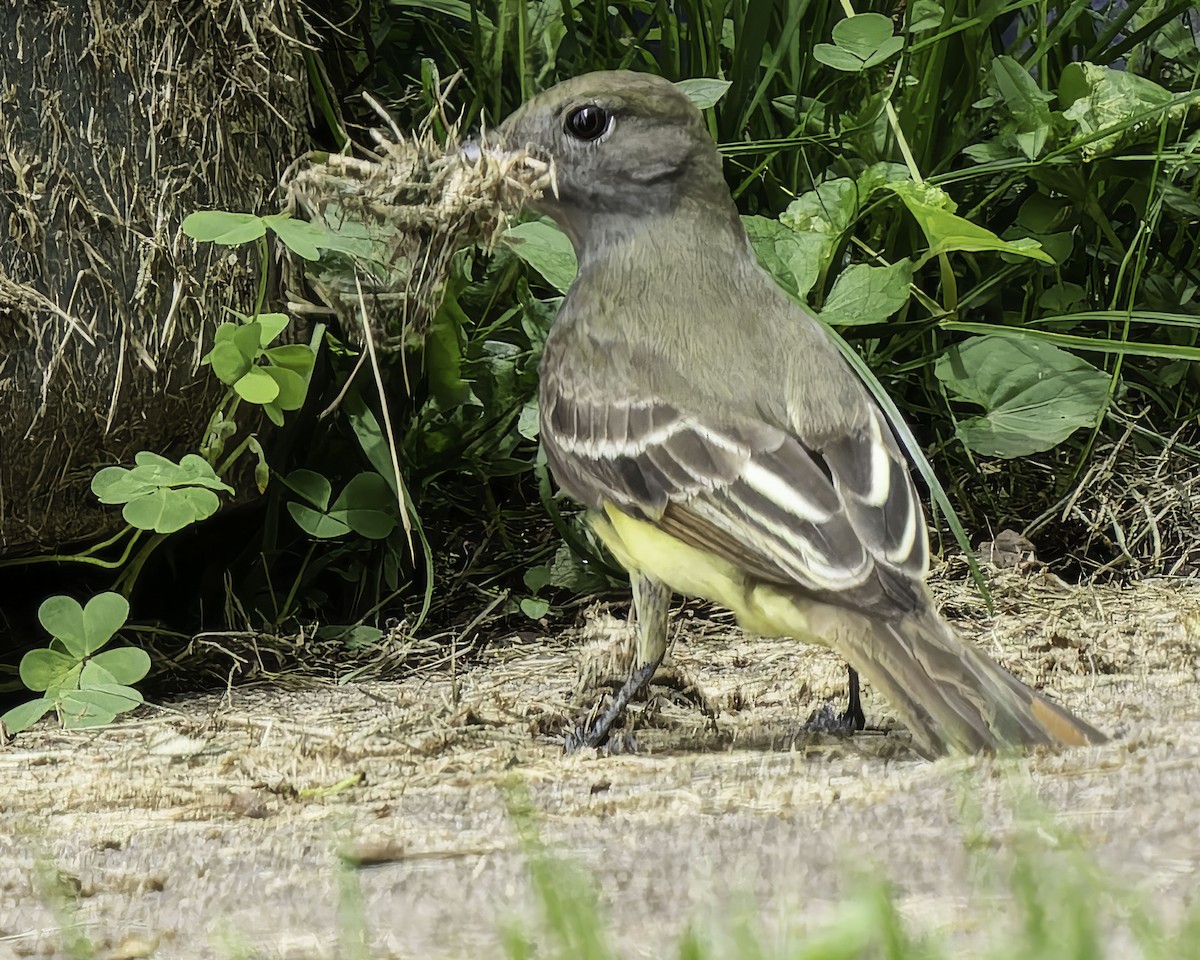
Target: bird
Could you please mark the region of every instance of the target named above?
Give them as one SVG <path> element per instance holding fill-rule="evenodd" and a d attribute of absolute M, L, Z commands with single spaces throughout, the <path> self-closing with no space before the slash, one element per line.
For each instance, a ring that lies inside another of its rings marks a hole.
<path fill-rule="evenodd" d="M 554 186 L 528 205 L 555 221 L 574 246 L 579 270 L 549 331 L 539 369 L 539 439 L 557 487 L 586 508 L 594 532 L 629 575 L 637 626 L 636 661 L 606 710 L 565 737 L 568 749 L 604 746 L 628 704 L 646 688 L 668 649 L 668 613 L 674 593 L 703 598 L 731 610 L 745 631 L 818 643 L 833 649 L 884 696 L 924 756 L 1017 750 L 1040 745 L 1067 747 L 1103 742 L 1104 734 L 1013 677 L 941 619 L 926 585 L 930 553 L 925 515 L 907 463 L 889 423 L 822 323 L 784 292 L 756 260 L 701 112 L 673 82 L 649 73 L 604 70 L 568 79 L 525 101 L 492 133 L 494 149 L 523 152 L 553 165 Z"/>

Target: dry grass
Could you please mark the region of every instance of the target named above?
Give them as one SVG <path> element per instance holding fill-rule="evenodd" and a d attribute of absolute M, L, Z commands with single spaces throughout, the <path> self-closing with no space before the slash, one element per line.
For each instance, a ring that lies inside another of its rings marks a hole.
<path fill-rule="evenodd" d="M 389 129 L 371 131 L 372 146 L 357 148 L 361 156 L 309 153 L 292 165 L 282 178 L 290 211 L 366 243 L 368 252 L 356 259 L 329 253 L 316 264 L 290 257 L 289 308 L 294 314 L 336 317 L 343 336 L 362 344 L 364 324 L 370 329 L 375 348 L 391 352 L 422 345 L 432 314 L 437 311 L 454 252 L 474 244 L 492 247 L 507 227 L 508 216 L 519 212 L 526 201 L 551 186 L 553 170 L 524 152 L 463 151 L 455 127 L 441 143 L 433 133 L 435 113 L 421 130 L 405 134 L 378 103 L 367 98 Z M 305 286 L 318 303 L 304 297 Z"/>
<path fill-rule="evenodd" d="M 294 157 L 303 143 L 308 105 L 304 77 L 301 5 L 293 0 L 260 0 L 236 5 L 147 3 L 8 3 L 0 5 L 0 29 L 9 51 L 0 61 L 0 242 L 0 465 L 0 555 L 18 556 L 116 530 L 121 514 L 97 504 L 88 487 L 96 468 L 131 460 L 143 448 L 174 458 L 195 446 L 224 385 L 197 370 L 210 330 L 226 308 L 251 305 L 257 268 L 250 257 L 197 248 L 179 230 L 184 217 L 203 206 L 255 211 L 270 203 L 277 185 L 279 156 Z"/>
<path fill-rule="evenodd" d="M 990 616 L 957 567 L 942 570 L 934 586 L 949 615 L 1011 669 L 1115 736 L 1111 745 L 1007 763 L 979 758 L 926 763 L 914 759 L 882 703 L 867 692 L 869 731 L 850 740 L 808 732 L 803 722 L 826 698 L 844 696 L 843 666 L 824 650 L 745 637 L 691 604 L 676 614 L 673 660 L 717 712 L 715 723 L 673 689 L 658 688 L 633 714 L 639 756 L 562 756 L 559 736 L 597 694 L 580 681 L 630 639 L 626 622 L 598 608 L 571 634 L 495 642 L 475 664 L 433 662 L 396 681 L 241 687 L 143 710 L 139 718 L 96 731 L 62 732 L 43 724 L 0 752 L 0 855 L 14 865 L 0 889 L 14 936 L 47 926 L 28 865 L 42 857 L 66 872 L 80 893 L 76 915 L 97 942 L 118 943 L 128 935 L 161 937 L 169 956 L 200 957 L 217 916 L 240 932 L 240 942 L 277 945 L 263 956 L 336 956 L 337 862 L 360 866 L 364 914 L 381 938 L 373 955 L 495 956 L 498 925 L 506 912 L 526 910 L 524 856 L 505 810 L 505 787 L 516 778 L 529 789 L 549 843 L 566 845 L 595 875 L 615 916 L 614 937 L 628 956 L 656 956 L 708 900 L 740 889 L 758 898 L 765 916 L 824 917 L 846 892 L 842 869 L 852 856 L 896 881 L 902 908 L 917 924 L 970 935 L 961 894 L 974 868 L 964 854 L 960 794 L 967 776 L 985 794 L 985 821 L 970 828 L 978 842 L 1004 849 L 1014 831 L 1005 787 L 1018 772 L 1132 884 L 1154 890 L 1160 907 L 1171 906 L 1199 832 L 1191 790 L 1199 749 L 1200 587 L 1188 580 L 1071 589 L 1039 569 L 991 571 L 998 612 Z M 299 937 L 306 945 L 299 955 L 279 951 Z"/>

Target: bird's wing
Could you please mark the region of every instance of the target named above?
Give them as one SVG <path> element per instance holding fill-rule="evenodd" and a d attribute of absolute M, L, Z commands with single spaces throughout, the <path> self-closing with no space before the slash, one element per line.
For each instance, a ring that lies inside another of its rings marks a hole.
<path fill-rule="evenodd" d="M 922 511 L 906 464 L 878 410 L 871 406 L 861 428 L 826 438 L 816 450 L 792 432 L 755 417 L 705 417 L 653 397 L 648 391 L 595 388 L 595 380 L 573 378 L 569 369 L 557 363 L 542 373 L 542 441 L 558 483 L 574 497 L 595 508 L 608 504 L 653 523 L 684 542 L 723 557 L 758 579 L 794 586 L 831 601 L 862 607 L 893 603 L 909 592 L 902 584 L 924 575 L 927 562 L 927 537 Z M 594 388 L 581 392 L 578 386 L 589 381 Z"/>

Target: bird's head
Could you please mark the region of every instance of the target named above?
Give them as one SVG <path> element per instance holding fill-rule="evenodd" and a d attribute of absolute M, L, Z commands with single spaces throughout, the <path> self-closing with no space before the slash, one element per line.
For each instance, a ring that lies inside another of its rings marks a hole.
<path fill-rule="evenodd" d="M 682 206 L 713 210 L 726 217 L 733 204 L 721 172 L 721 161 L 700 112 L 674 84 L 657 76 L 626 71 L 588 73 L 559 84 L 526 102 L 499 127 L 498 140 L 506 149 L 523 150 L 554 164 L 556 187 L 533 205 L 556 219 L 578 245 L 603 222 L 606 231 L 622 220 L 628 223 L 677 211 Z"/>

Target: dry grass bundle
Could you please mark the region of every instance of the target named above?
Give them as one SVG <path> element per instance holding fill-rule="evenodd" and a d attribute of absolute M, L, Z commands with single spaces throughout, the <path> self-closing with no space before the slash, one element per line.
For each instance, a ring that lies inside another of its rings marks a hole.
<path fill-rule="evenodd" d="M 508 216 L 553 184 L 552 167 L 523 152 L 463 151 L 454 127 L 445 144 L 437 143 L 431 122 L 407 136 L 376 101 L 366 98 L 388 127 L 388 132 L 372 130 L 373 147 L 361 157 L 310 152 L 293 164 L 282 179 L 289 212 L 330 228 L 347 241 L 345 252 L 325 251 L 316 263 L 289 257 L 289 308 L 294 314 L 335 316 L 344 337 L 362 344 L 364 323 L 377 349 L 389 352 L 422 345 L 455 252 L 470 244 L 494 245 L 506 229 Z M 306 286 L 319 303 L 306 302 L 300 290 Z"/>
<path fill-rule="evenodd" d="M 1046 523 L 1083 529 L 1084 534 L 1071 553 L 1093 577 L 1115 574 L 1125 577 L 1168 576 L 1195 576 L 1200 570 L 1200 452 L 1184 443 L 1179 432 L 1166 443 L 1149 450 L 1140 443 L 1138 427 L 1131 423 L 1122 438 L 1098 451 L 1089 468 L 1064 502 L 1030 526 L 1035 531 Z"/>

